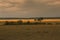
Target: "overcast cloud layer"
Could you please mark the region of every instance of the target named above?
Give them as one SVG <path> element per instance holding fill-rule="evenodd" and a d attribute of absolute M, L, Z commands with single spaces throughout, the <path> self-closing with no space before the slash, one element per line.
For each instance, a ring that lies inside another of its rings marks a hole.
<path fill-rule="evenodd" d="M 60 0 L 0 0 L 0 17 L 21 17 L 19 18 L 24 17 L 60 17 Z"/>

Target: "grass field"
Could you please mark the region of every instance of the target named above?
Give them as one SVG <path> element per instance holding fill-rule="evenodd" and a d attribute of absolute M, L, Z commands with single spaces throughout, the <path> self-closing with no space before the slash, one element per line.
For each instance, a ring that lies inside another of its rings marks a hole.
<path fill-rule="evenodd" d="M 60 40 L 60 25 L 1 25 L 0 28 L 0 40 Z"/>

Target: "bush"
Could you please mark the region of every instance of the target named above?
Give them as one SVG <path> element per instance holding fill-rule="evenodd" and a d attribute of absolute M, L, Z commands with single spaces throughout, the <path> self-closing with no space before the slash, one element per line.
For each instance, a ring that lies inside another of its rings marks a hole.
<path fill-rule="evenodd" d="M 10 23 L 7 21 L 6 20 L 5 25 L 8 25 Z"/>
<path fill-rule="evenodd" d="M 22 21 L 18 21 L 17 24 L 23 24 L 23 22 Z"/>

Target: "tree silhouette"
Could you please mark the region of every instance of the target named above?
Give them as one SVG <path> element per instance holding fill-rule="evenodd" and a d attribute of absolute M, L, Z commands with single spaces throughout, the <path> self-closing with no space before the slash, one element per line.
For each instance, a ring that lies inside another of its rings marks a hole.
<path fill-rule="evenodd" d="M 19 20 L 17 23 L 19 24 L 23 24 L 23 22 Z"/>

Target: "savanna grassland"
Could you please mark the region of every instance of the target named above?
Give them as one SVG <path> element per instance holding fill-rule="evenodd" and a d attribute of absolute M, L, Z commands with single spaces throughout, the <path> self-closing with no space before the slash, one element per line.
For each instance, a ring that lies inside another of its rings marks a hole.
<path fill-rule="evenodd" d="M 0 40 L 60 40 L 60 25 L 1 25 L 0 28 Z"/>

